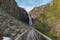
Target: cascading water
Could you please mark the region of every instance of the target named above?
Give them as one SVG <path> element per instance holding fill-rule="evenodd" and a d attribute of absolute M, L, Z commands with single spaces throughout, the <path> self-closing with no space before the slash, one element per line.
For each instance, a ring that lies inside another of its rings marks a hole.
<path fill-rule="evenodd" d="M 30 26 L 34 23 L 32 23 L 32 19 L 30 15 L 28 15 L 29 19 L 29 24 Z"/>

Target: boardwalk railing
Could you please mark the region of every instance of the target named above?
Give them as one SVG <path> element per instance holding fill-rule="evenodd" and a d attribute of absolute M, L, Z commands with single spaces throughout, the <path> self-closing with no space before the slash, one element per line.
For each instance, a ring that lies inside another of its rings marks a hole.
<path fill-rule="evenodd" d="M 38 39 L 47 40 L 52 40 L 52 39 L 40 32 L 33 28 L 33 29 L 35 32 L 38 38 Z"/>
<path fill-rule="evenodd" d="M 40 32 L 33 28 L 29 29 L 31 30 L 27 30 L 21 34 L 19 35 L 21 36 L 16 36 L 18 37 L 14 40 L 27 40 L 27 36 L 30 31 L 32 30 L 36 33 L 34 33 L 36 40 L 53 40 Z"/>
<path fill-rule="evenodd" d="M 29 30 L 30 29 L 27 30 L 21 34 L 19 34 L 15 40 L 26 40 L 27 34 Z"/>

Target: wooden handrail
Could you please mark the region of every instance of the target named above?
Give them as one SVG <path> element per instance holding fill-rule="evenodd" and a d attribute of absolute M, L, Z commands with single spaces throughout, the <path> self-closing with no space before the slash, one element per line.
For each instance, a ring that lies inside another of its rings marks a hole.
<path fill-rule="evenodd" d="M 42 37 L 38 39 L 42 39 L 43 38 L 45 40 L 52 40 L 52 39 L 40 32 L 32 27 L 31 26 L 31 30 L 34 30 L 35 33 L 37 39 L 39 37 L 37 36 L 41 36 Z M 27 30 L 18 36 L 17 37 L 15 40 L 20 40 L 18 39 L 22 38 L 22 36 L 26 35 L 26 32 L 27 34 L 30 30 L 29 29 Z M 36 34 L 40 34 L 38 35 L 36 35 Z M 26 36 L 26 38 L 27 38 L 27 37 Z"/>
<path fill-rule="evenodd" d="M 35 29 L 31 27 L 32 29 L 43 37 L 47 40 L 52 40 L 52 39 L 42 33 Z"/>
<path fill-rule="evenodd" d="M 29 29 L 27 30 L 18 36 L 15 40 L 17 40 L 21 38 L 21 35 L 22 37 L 25 33 L 29 31 Z"/>

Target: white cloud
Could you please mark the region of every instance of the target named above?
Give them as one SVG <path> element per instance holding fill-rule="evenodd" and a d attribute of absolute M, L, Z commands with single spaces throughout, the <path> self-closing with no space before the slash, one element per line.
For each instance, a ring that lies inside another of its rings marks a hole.
<path fill-rule="evenodd" d="M 28 12 L 33 9 L 33 7 L 23 6 L 24 5 L 19 5 L 19 7 L 25 8 L 27 12 Z"/>

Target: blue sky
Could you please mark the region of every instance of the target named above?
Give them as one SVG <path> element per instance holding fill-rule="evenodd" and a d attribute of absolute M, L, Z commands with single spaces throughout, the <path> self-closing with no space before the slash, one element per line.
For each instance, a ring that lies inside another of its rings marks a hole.
<path fill-rule="evenodd" d="M 51 2 L 51 0 L 16 0 L 16 1 L 18 5 L 19 6 L 25 8 L 28 12 L 34 8 L 35 7 L 39 6 L 44 5 Z"/>

